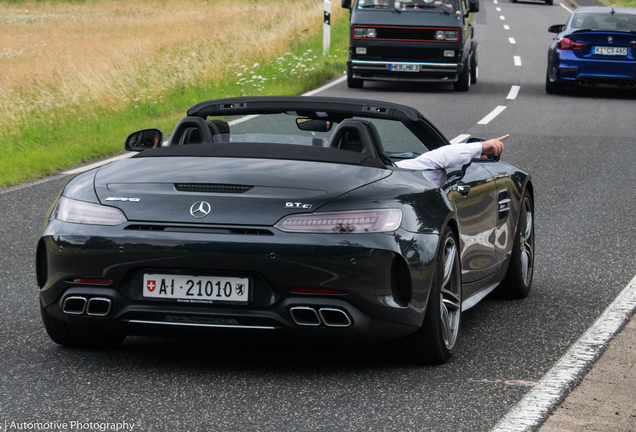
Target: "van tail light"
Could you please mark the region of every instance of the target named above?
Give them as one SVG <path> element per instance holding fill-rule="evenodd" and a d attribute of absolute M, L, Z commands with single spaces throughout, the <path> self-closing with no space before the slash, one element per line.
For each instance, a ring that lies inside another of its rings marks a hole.
<path fill-rule="evenodd" d="M 568 38 L 560 38 L 557 42 L 557 48 L 563 50 L 580 50 L 584 49 L 586 45 L 585 43 L 575 42 L 571 40 Z"/>

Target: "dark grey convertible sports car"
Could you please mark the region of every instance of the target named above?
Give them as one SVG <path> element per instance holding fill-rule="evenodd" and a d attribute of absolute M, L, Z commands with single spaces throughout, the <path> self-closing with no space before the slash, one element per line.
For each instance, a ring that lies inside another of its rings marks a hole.
<path fill-rule="evenodd" d="M 494 157 L 439 171 L 417 171 L 396 167 L 394 163 L 449 144 L 445 137 L 415 109 L 387 102 L 317 97 L 250 97 L 207 101 L 194 106 L 177 124 L 167 143 L 158 129 L 139 130 L 127 139 L 126 148 L 138 154 L 87 172 L 69 181 L 48 213 L 37 249 L 37 273 L 43 321 L 50 337 L 59 344 L 78 347 L 108 346 L 120 343 L 128 335 L 207 335 L 211 332 L 277 332 L 314 338 L 365 341 L 388 346 L 394 355 L 417 362 L 442 363 L 455 351 L 462 313 L 494 290 L 502 297 L 523 298 L 529 293 L 534 269 L 533 190 L 530 175 Z M 227 132 L 217 119 L 227 119 L 231 132 Z"/>

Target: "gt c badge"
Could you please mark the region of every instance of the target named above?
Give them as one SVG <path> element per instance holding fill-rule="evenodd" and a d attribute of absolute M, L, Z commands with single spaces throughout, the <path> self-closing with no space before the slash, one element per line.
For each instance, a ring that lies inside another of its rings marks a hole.
<path fill-rule="evenodd" d="M 211 208 L 210 204 L 204 201 L 200 201 L 193 204 L 190 209 L 190 213 L 193 217 L 198 218 L 202 218 L 206 216 L 210 213 L 211 209 Z"/>
<path fill-rule="evenodd" d="M 287 208 L 291 208 L 310 209 L 312 206 L 312 204 L 305 204 L 297 202 L 287 202 L 285 206 Z"/>

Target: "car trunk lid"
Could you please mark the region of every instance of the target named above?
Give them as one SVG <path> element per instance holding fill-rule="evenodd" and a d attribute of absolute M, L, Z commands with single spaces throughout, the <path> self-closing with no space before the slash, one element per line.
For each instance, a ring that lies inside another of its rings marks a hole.
<path fill-rule="evenodd" d="M 163 157 L 159 158 L 135 158 L 116 162 L 101 168 L 95 178 L 95 188 L 99 199 L 102 204 L 120 208 L 130 221 L 235 225 L 273 225 L 284 216 L 291 214 L 313 212 L 329 201 L 347 192 L 389 176 L 393 171 L 379 168 L 322 162 L 267 159 L 230 158 Z"/>

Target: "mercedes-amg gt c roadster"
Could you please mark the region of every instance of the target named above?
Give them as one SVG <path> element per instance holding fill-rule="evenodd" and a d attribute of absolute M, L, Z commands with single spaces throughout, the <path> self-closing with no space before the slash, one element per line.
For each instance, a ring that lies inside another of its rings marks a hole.
<path fill-rule="evenodd" d="M 223 333 L 268 333 L 334 341 L 359 341 L 379 344 L 401 359 L 423 363 L 443 363 L 451 357 L 457 345 L 462 313 L 493 291 L 504 298 L 525 298 L 531 287 L 534 258 L 533 191 L 530 175 L 492 156 L 438 171 L 417 171 L 398 167 L 394 164 L 450 143 L 417 109 L 387 102 L 319 97 L 245 97 L 202 102 L 189 109 L 166 141 L 159 129 L 147 129 L 130 134 L 124 146 L 135 155 L 83 173 L 68 181 L 47 215 L 35 257 L 43 323 L 53 342 L 70 347 L 100 347 L 116 345 L 129 335 L 199 336 L 208 341 Z"/>

